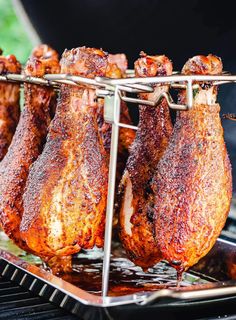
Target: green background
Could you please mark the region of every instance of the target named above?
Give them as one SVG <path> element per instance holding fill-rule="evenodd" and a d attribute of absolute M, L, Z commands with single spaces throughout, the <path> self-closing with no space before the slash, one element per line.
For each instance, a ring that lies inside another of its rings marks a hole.
<path fill-rule="evenodd" d="M 12 4 L 11 0 L 0 0 L 0 47 L 3 51 L 4 55 L 10 54 L 14 54 L 20 62 L 25 63 L 32 49 L 32 44 L 20 21 L 17 17 Z"/>

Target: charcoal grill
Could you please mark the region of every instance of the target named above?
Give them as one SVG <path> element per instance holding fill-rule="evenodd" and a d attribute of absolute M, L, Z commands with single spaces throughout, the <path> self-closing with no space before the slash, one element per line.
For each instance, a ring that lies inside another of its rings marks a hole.
<path fill-rule="evenodd" d="M 0 251 L 0 279 L 11 286 L 16 283 L 15 289 L 21 294 L 21 290 L 27 295 L 40 302 L 36 310 L 47 311 L 64 312 L 65 317 L 70 317 L 66 310 L 85 319 L 109 319 L 118 318 L 126 319 L 130 314 L 135 312 L 137 318 L 142 319 L 148 311 L 155 309 L 161 314 L 164 309 L 170 310 L 170 314 L 175 312 L 180 314 L 187 306 L 193 310 L 197 305 L 198 313 L 202 309 L 206 315 L 205 305 L 212 309 L 216 306 L 231 304 L 236 301 L 236 242 L 229 231 L 224 231 L 211 252 L 185 274 L 184 280 L 180 287 L 176 287 L 176 280 L 173 280 L 173 270 L 164 263 L 159 264 L 144 274 L 124 257 L 124 251 L 116 246 L 111 259 L 112 243 L 112 226 L 114 203 L 115 181 L 118 139 L 119 127 L 136 129 L 137 127 L 121 123 L 119 119 L 121 100 L 137 104 L 141 103 L 154 106 L 164 97 L 167 101 L 170 108 L 177 110 L 187 110 L 193 107 L 193 91 L 199 85 L 194 82 L 210 82 L 216 85 L 236 82 L 236 75 L 226 74 L 214 76 L 186 76 L 176 73 L 170 76 L 147 78 L 133 78 L 133 72 L 129 70 L 127 79 L 111 79 L 103 78 L 89 79 L 81 77 L 61 74 L 53 75 L 46 75 L 42 78 L 36 78 L 23 75 L 9 74 L 0 76 L 0 81 L 27 82 L 58 87 L 61 83 L 80 86 L 86 85 L 95 88 L 98 96 L 105 98 L 104 117 L 106 121 L 112 124 L 111 152 L 109 172 L 109 183 L 106 220 L 104 252 L 90 251 L 74 258 L 73 268 L 74 272 L 71 277 L 61 278 L 55 276 L 44 270 L 38 263 L 27 262 L 29 256 L 19 257 L 20 253 L 14 254 L 15 249 L 11 247 Z M 186 105 L 179 105 L 174 102 L 170 94 L 164 93 L 153 102 L 130 97 L 128 93 L 151 92 L 153 83 L 165 83 L 176 89 L 186 89 Z M 81 265 L 81 261 L 86 262 L 86 269 Z M 13 290 L 14 286 L 9 288 L 9 295 Z M 9 241 L 1 242 L 2 247 Z M 20 309 L 20 302 L 15 302 Z M 95 264 L 94 257 L 98 256 Z M 45 299 L 53 303 L 45 302 Z M 97 286 L 92 287 L 95 282 Z M 227 313 L 231 312 L 229 307 Z"/>

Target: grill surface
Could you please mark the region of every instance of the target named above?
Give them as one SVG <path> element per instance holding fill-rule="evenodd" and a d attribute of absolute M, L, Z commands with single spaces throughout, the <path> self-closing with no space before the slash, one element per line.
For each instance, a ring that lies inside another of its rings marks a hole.
<path fill-rule="evenodd" d="M 102 308 L 82 304 L 75 298 L 67 294 L 68 292 L 61 282 L 60 278 L 55 278 L 53 283 L 44 280 L 34 276 L 33 272 L 35 267 L 29 265 L 21 260 L 14 260 L 13 264 L 9 261 L 13 258 L 2 250 L 0 260 L 0 320 L 9 318 L 22 320 L 39 319 L 63 319 L 106 320 L 117 319 L 128 320 L 135 316 L 135 320 L 141 320 L 154 317 L 161 319 L 186 319 L 186 315 L 189 315 L 188 319 L 212 319 L 226 318 L 233 319 L 232 317 L 235 313 L 236 296 L 222 297 L 213 299 L 180 301 L 168 299 L 157 301 L 153 304 L 142 306 L 135 304 Z M 219 255 L 222 262 L 227 261 L 229 257 L 224 256 L 224 242 L 217 245 L 217 257 L 214 251 L 206 262 L 201 265 L 201 270 L 209 273 L 208 267 L 219 265 Z M 226 274 L 220 273 L 215 276 L 225 279 Z M 80 277 L 84 276 L 80 271 Z M 225 252 L 227 256 L 229 251 Z"/>
<path fill-rule="evenodd" d="M 65 310 L 58 307 L 49 301 L 38 296 L 18 285 L 12 281 L 10 281 L 3 277 L 0 277 L 0 319 L 6 319 L 8 318 L 20 320 L 32 319 L 36 320 L 51 319 L 55 320 L 59 319 L 68 320 L 79 319 L 71 314 Z"/>
<path fill-rule="evenodd" d="M 135 316 L 136 320 L 151 318 L 186 319 L 186 313 L 191 316 L 187 319 L 217 319 L 221 318 L 232 319 L 236 319 L 235 308 L 236 300 L 236 296 L 222 297 L 213 299 L 180 301 L 176 300 L 164 299 L 157 301 L 153 304 L 142 306 L 133 304 L 103 308 L 88 305 L 84 305 L 71 295 L 68 295 L 67 289 L 60 284 L 61 280 L 57 278 L 59 282 L 46 282 L 42 279 L 34 276 L 35 273 L 33 265 L 39 265 L 40 261 L 37 258 L 30 255 L 23 255 L 23 253 L 3 237 L 0 246 L 17 255 L 29 260 L 30 265 L 23 261 L 13 259 L 2 251 L 0 257 L 0 320 L 9 318 L 22 320 L 39 319 L 78 319 L 91 320 L 118 319 L 127 320 Z M 220 241 L 207 257 L 199 264 L 193 268 L 191 277 L 196 280 L 199 274 L 204 281 L 202 284 L 212 283 L 234 279 L 235 255 L 235 245 L 230 245 Z M 89 275 L 94 272 L 100 274 L 101 261 L 96 256 L 88 263 L 88 258 L 86 254 L 81 254 L 79 260 L 75 259 L 76 272 L 77 276 L 71 282 L 83 288 Z M 124 284 L 134 281 L 137 285 L 137 279 L 128 279 L 134 276 L 130 271 L 135 271 L 134 268 L 125 269 L 124 260 L 114 258 L 111 264 L 111 276 L 116 266 L 122 272 L 123 276 L 118 279 L 119 285 Z M 222 234 L 223 239 L 231 241 L 231 243 L 236 242 L 234 230 L 236 224 L 234 218 L 229 218 L 225 228 Z M 90 287 L 91 293 L 96 291 L 97 280 L 100 288 L 100 278 L 97 279 L 92 277 Z M 148 275 L 144 275 L 138 272 L 141 283 L 155 282 L 153 277 L 148 281 Z M 115 247 L 112 253 L 118 252 Z M 32 269 L 27 267 L 32 265 Z M 115 284 L 115 279 L 111 277 Z"/>
<path fill-rule="evenodd" d="M 49 302 L 49 301 L 38 296 L 18 285 L 14 281 L 10 281 L 3 277 L 0 277 L 0 319 L 6 319 L 8 318 L 20 320 L 42 320 L 46 319 L 59 320 L 66 320 L 83 319 L 72 315 L 66 311 Z M 236 298 L 233 301 L 226 298 L 224 299 L 216 299 L 214 305 L 206 301 L 204 305 L 188 302 L 176 307 L 172 306 L 172 308 L 168 310 L 165 305 L 160 305 L 158 310 L 153 306 L 148 306 L 142 309 L 136 307 L 136 310 L 127 306 L 115 310 L 105 319 L 122 319 L 127 320 L 135 314 L 136 320 L 143 319 L 154 316 L 159 318 L 178 319 L 185 319 L 186 309 L 191 315 L 191 319 L 201 320 L 206 319 L 213 320 L 222 318 L 227 319 L 235 319 L 236 315 L 234 313 Z M 96 319 L 89 316 L 87 319 Z"/>

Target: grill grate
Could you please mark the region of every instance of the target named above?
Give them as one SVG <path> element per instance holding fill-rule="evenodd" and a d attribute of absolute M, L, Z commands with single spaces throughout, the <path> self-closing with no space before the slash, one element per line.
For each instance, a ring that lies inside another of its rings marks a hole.
<path fill-rule="evenodd" d="M 0 319 L 5 319 L 9 318 L 21 320 L 32 319 L 38 320 L 49 319 L 55 320 L 60 319 L 68 320 L 79 319 L 71 314 L 65 310 L 59 307 L 39 296 L 16 284 L 12 281 L 10 281 L 4 277 L 0 277 Z"/>
<path fill-rule="evenodd" d="M 225 311 L 229 315 L 235 314 L 236 293 L 234 281 L 227 278 L 223 271 L 230 270 L 235 256 L 235 244 L 226 240 L 219 239 L 216 244 L 212 252 L 193 271 L 198 275 L 203 274 L 208 277 L 214 277 L 219 280 L 200 285 L 202 290 L 197 289 L 191 290 L 187 288 L 183 288 L 179 291 L 164 289 L 155 292 L 155 297 L 153 297 L 154 293 L 143 298 L 144 292 L 140 292 L 140 297 L 138 294 L 118 297 L 110 297 L 106 300 L 102 301 L 100 296 L 90 294 L 51 274 L 14 256 L 6 251 L 0 251 L 0 320 L 9 317 L 20 320 L 29 319 L 66 319 L 101 320 L 121 319 L 128 320 L 135 316 L 135 320 L 143 320 L 154 315 L 159 318 L 174 319 L 183 319 L 186 315 L 186 311 L 191 312 L 191 319 L 200 320 L 207 316 L 225 317 Z M 83 278 L 84 274 L 80 270 L 79 277 Z M 226 296 L 225 290 L 228 292 Z"/>

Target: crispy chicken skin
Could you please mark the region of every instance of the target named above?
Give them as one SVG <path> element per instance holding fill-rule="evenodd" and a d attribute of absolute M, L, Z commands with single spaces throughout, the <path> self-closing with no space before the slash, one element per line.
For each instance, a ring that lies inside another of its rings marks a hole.
<path fill-rule="evenodd" d="M 100 248 L 103 244 L 107 187 L 108 165 L 105 149 L 98 131 L 97 116 L 97 103 L 94 89 L 83 87 L 77 87 L 66 85 L 62 85 L 55 116 L 51 124 L 43 152 L 31 168 L 24 196 L 24 212 L 21 224 L 21 233 L 28 246 L 38 255 L 47 260 L 50 267 L 60 267 L 61 260 L 65 257 L 78 252 L 82 248 L 92 248 L 95 244 Z M 97 76 L 105 76 L 108 60 L 108 55 L 99 49 L 81 47 L 64 52 L 61 61 L 61 69 L 62 73 L 84 76 L 90 78 Z"/>
<path fill-rule="evenodd" d="M 129 154 L 130 148 L 134 140 L 135 136 L 135 131 L 131 129 L 120 127 L 119 130 L 118 153 L 117 160 L 116 183 L 116 193 L 124 171 L 125 167 Z M 125 54 L 109 54 L 108 59 L 108 63 L 105 76 L 111 78 L 125 78 L 128 63 Z M 111 135 L 112 125 L 104 120 L 104 99 L 98 98 L 98 122 L 99 132 L 102 138 L 103 142 L 107 155 L 108 160 L 109 162 L 110 157 Z M 120 122 L 127 124 L 132 124 L 132 121 L 130 117 L 128 108 L 125 102 L 121 100 Z M 118 214 L 116 210 L 113 219 L 113 235 L 117 239 Z"/>
<path fill-rule="evenodd" d="M 13 137 L 17 124 L 19 120 L 20 112 L 20 106 L 19 102 L 20 94 L 20 85 L 15 83 L 0 82 L 0 160 L 2 160 L 7 152 L 9 146 Z M 1 49 L 0 52 L 0 76 L 8 73 L 12 73 L 21 74 L 21 66 L 14 55 L 4 56 L 1 55 Z"/>
<path fill-rule="evenodd" d="M 117 164 L 116 185 L 118 186 L 124 171 L 127 159 L 129 155 L 129 151 L 135 137 L 135 131 L 131 129 L 120 127 L 119 131 L 118 154 L 117 160 Z M 126 72 L 128 63 L 125 54 L 109 54 L 108 59 L 108 63 L 105 76 L 111 78 L 123 78 L 126 76 Z M 98 99 L 98 122 L 99 132 L 102 138 L 105 149 L 107 153 L 108 161 L 110 157 L 111 134 L 112 128 L 111 124 L 104 121 L 104 114 L 103 116 L 104 108 L 104 99 Z M 120 122 L 127 124 L 132 124 L 128 108 L 125 102 L 121 100 Z M 114 218 L 114 226 L 116 226 L 118 222 L 117 215 Z"/>
<path fill-rule="evenodd" d="M 154 195 L 154 213 L 153 217 L 154 223 L 155 240 L 163 258 L 176 268 L 180 278 L 182 272 L 198 262 L 198 260 L 207 254 L 214 244 L 224 225 L 229 211 L 232 192 L 232 186 L 231 167 L 223 137 L 223 130 L 219 116 L 220 106 L 216 102 L 216 87 L 202 84 L 195 95 L 193 109 L 186 111 L 182 111 L 178 113 L 172 136 L 168 147 L 158 166 L 152 182 L 152 188 Z M 194 57 L 187 62 L 183 68 L 183 74 L 216 74 L 222 72 L 222 64 L 220 59 L 211 55 Z M 185 100 L 185 90 L 180 93 L 180 101 Z"/>
<path fill-rule="evenodd" d="M 125 75 L 128 65 L 128 63 L 126 55 L 122 53 L 118 54 L 109 54 L 108 59 L 108 65 L 106 73 L 106 76 L 113 78 L 113 76 L 111 75 L 109 70 L 115 69 L 117 69 L 117 66 L 120 71 L 120 76 L 117 76 L 116 74 L 115 78 L 118 78 L 125 77 Z M 115 72 L 117 72 L 116 70 Z"/>
<path fill-rule="evenodd" d="M 126 76 L 126 72 L 128 64 L 128 62 L 125 54 L 109 54 L 108 57 L 108 63 L 105 76 L 111 78 L 125 78 Z"/>
<path fill-rule="evenodd" d="M 22 198 L 30 166 L 35 161 L 42 150 L 43 145 L 45 141 L 48 126 L 50 122 L 50 103 L 54 94 L 53 89 L 47 87 L 24 83 L 25 102 L 24 109 L 21 114 L 14 137 L 6 155 L 0 164 L 0 223 L 6 234 L 21 248 L 30 251 L 21 237 L 19 229 L 23 210 L 23 200 Z M 45 73 L 55 73 L 59 71 L 59 63 L 57 53 L 49 47 L 45 45 L 40 45 L 33 51 L 31 56 L 28 61 L 24 70 L 26 75 L 41 76 Z"/>
<path fill-rule="evenodd" d="M 128 155 L 130 147 L 134 140 L 135 136 L 135 132 L 134 130 L 121 127 L 119 132 L 118 161 L 118 175 L 117 180 L 121 181 L 120 180 L 121 176 L 123 172 Z M 108 59 L 108 64 L 106 70 L 105 76 L 111 78 L 124 78 L 126 75 L 127 65 L 128 65 L 126 56 L 123 54 L 109 54 Z M 98 121 L 99 131 L 101 135 L 105 149 L 109 158 L 110 154 L 111 134 L 111 124 L 104 121 L 103 111 L 104 109 L 104 99 L 98 99 Z M 132 124 L 127 105 L 124 101 L 121 101 L 121 109 L 120 122 L 128 124 Z"/>
<path fill-rule="evenodd" d="M 207 56 L 201 55 L 193 56 L 195 57 L 189 59 L 185 64 L 182 70 L 182 73 L 186 75 L 196 74 L 207 75 L 211 74 L 212 75 L 221 74 L 222 72 L 222 63 L 219 57 L 210 54 Z"/>
<path fill-rule="evenodd" d="M 136 264 L 145 269 L 153 265 L 160 260 L 160 253 L 154 241 L 153 232 L 153 224 L 152 217 L 146 207 L 151 204 L 151 201 L 147 202 L 150 186 L 150 181 L 161 157 L 167 146 L 173 128 L 170 117 L 168 104 L 164 98 L 157 107 L 139 106 L 140 118 L 135 140 L 132 146 L 120 187 L 120 194 L 121 198 L 120 209 L 120 237 L 129 258 Z M 135 72 L 137 77 L 148 77 L 162 75 L 170 75 L 172 72 L 172 64 L 166 56 L 147 56 L 143 52 L 141 58 L 135 62 Z M 168 86 L 164 85 L 155 85 L 153 93 L 145 94 L 140 94 L 140 98 L 154 101 L 161 92 L 168 91 Z"/>

